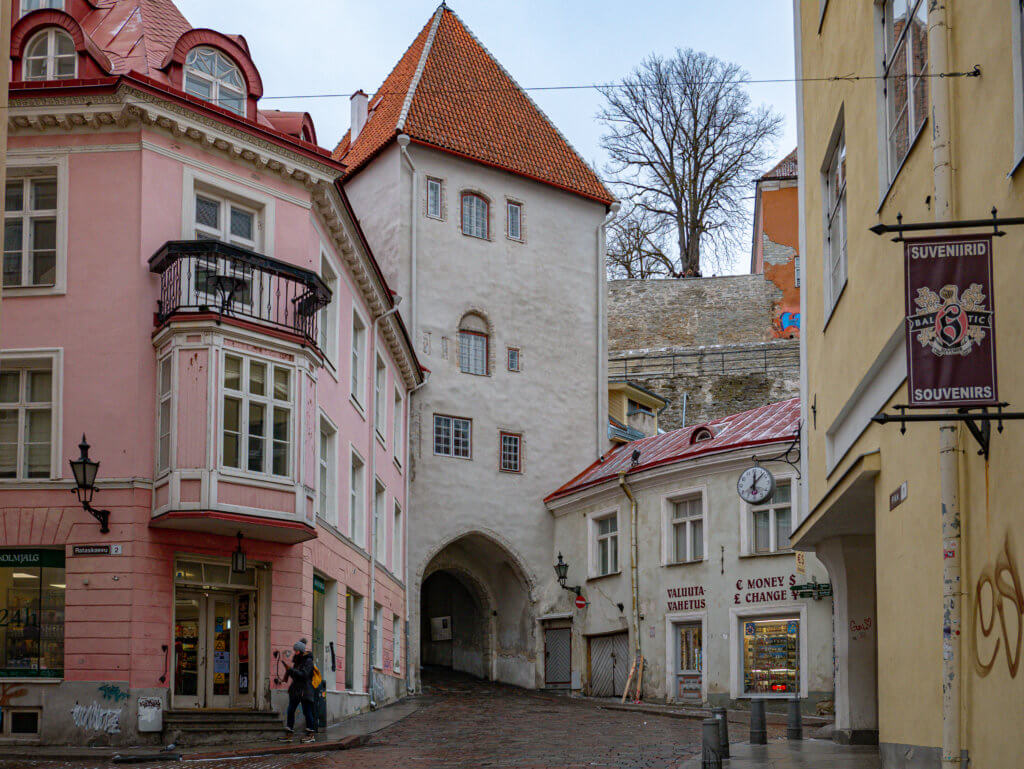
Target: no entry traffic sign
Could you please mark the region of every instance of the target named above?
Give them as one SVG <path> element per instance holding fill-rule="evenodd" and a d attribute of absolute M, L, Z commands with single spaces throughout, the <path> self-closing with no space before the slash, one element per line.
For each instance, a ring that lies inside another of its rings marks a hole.
<path fill-rule="evenodd" d="M 575 606 L 579 609 L 583 609 L 587 607 L 587 602 L 585 598 L 581 595 L 577 595 L 575 599 Z"/>

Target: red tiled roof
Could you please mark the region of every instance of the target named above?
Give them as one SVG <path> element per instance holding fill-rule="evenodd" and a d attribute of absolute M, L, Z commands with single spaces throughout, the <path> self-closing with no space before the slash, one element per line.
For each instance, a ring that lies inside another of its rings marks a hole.
<path fill-rule="evenodd" d="M 179 38 L 193 28 L 171 0 L 98 0 L 96 9 L 84 15 L 80 22 L 83 29 L 110 59 L 113 65 L 112 74 L 122 74 L 133 71 L 169 84 L 166 74 L 160 70 L 160 66 Z"/>
<path fill-rule="evenodd" d="M 370 102 L 372 113 L 352 146 L 347 133 L 335 149 L 335 157 L 344 160 L 354 175 L 403 131 L 418 142 L 609 204 L 614 198 L 590 167 L 585 163 L 543 113 L 449 8 L 441 6 L 409 47 Z"/>
<path fill-rule="evenodd" d="M 795 148 L 789 154 L 774 167 L 758 179 L 760 180 L 778 180 L 793 179 L 797 178 L 798 172 L 797 149 Z"/>
<path fill-rule="evenodd" d="M 793 398 L 711 421 L 702 425 L 683 428 L 621 445 L 545 498 L 547 502 L 616 478 L 620 472 L 635 473 L 659 466 L 705 455 L 724 452 L 740 448 L 791 440 L 797 436 L 800 415 L 798 398 Z M 691 439 L 695 431 L 707 427 L 712 433 L 712 438 L 694 443 Z M 633 451 L 641 451 L 638 465 L 632 464 Z"/>

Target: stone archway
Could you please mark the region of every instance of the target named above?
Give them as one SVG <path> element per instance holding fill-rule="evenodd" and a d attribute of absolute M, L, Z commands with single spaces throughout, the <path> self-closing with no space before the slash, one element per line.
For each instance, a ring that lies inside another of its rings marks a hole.
<path fill-rule="evenodd" d="M 517 557 L 494 537 L 475 530 L 450 540 L 429 558 L 421 571 L 419 583 L 420 622 L 418 626 L 420 662 L 425 665 L 439 665 L 487 679 L 531 688 L 536 686 L 536 637 L 532 580 Z"/>

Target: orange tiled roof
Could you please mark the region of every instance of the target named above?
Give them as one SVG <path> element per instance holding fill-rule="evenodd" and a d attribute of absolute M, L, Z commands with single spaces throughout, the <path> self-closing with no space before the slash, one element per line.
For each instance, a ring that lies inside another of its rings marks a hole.
<path fill-rule="evenodd" d="M 352 146 L 346 133 L 333 154 L 349 166 L 348 175 L 355 174 L 402 132 L 417 141 L 609 204 L 614 198 L 590 167 L 586 164 L 544 114 L 450 9 L 442 5 L 411 44 L 370 102 L 368 120 Z"/>

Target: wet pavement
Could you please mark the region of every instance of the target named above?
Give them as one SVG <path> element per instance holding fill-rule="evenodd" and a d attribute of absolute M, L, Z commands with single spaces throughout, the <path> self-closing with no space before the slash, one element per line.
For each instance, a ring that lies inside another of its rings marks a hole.
<path fill-rule="evenodd" d="M 603 709 L 595 702 L 464 679 L 449 678 L 425 682 L 422 706 L 403 719 L 373 734 L 364 746 L 342 751 L 133 764 L 144 769 L 175 767 L 201 769 L 391 769 L 410 767 L 416 769 L 485 767 L 527 769 L 674 769 L 700 752 L 701 721 Z M 103 761 L 4 761 L 0 747 L 0 769 L 105 769 L 114 765 Z M 769 726 L 769 739 L 779 739 L 786 733 L 783 726 Z M 735 728 L 731 735 L 734 740 L 746 739 L 746 734 Z"/>

